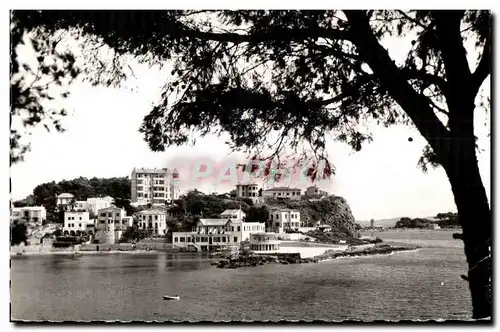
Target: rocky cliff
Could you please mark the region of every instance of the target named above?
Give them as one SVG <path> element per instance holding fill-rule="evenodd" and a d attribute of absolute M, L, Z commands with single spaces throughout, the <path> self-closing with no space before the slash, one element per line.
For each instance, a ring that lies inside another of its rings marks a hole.
<path fill-rule="evenodd" d="M 295 209 L 301 212 L 301 220 L 304 226 L 314 226 L 318 221 L 322 224 L 326 224 L 332 226 L 332 232 L 352 236 L 357 235 L 355 220 L 348 203 L 343 197 L 337 196 L 324 197 L 322 200 L 315 200 L 311 201 L 307 200 L 293 201 L 275 201 L 269 202 L 269 208 L 276 207 Z"/>

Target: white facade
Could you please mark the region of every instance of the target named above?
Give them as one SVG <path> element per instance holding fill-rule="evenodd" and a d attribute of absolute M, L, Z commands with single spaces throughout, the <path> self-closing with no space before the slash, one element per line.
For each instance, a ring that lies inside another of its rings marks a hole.
<path fill-rule="evenodd" d="M 69 193 L 63 193 L 59 195 L 58 195 L 56 199 L 56 209 L 71 210 L 73 209 L 73 205 L 75 201 L 74 195 L 73 195 Z"/>
<path fill-rule="evenodd" d="M 10 221 L 12 222 L 16 221 L 21 222 L 32 222 L 39 223 L 46 220 L 46 211 L 45 207 L 41 206 L 30 206 L 32 207 L 27 207 L 11 208 L 11 214 Z"/>
<path fill-rule="evenodd" d="M 321 190 L 315 186 L 311 186 L 305 189 L 304 195 L 307 197 L 321 197 L 328 196 L 328 192 L 323 190 Z"/>
<path fill-rule="evenodd" d="M 279 241 L 276 233 L 272 233 L 268 232 L 268 233 L 263 232 L 261 233 L 257 233 L 251 234 L 250 241 L 250 250 L 257 252 L 267 252 L 265 253 L 274 252 L 279 252 L 280 241 Z"/>
<path fill-rule="evenodd" d="M 74 235 L 73 233 L 77 231 L 87 231 L 87 226 L 90 222 L 89 216 L 89 212 L 85 211 L 65 211 L 64 216 L 64 223 L 63 232 L 67 231 L 70 235 Z"/>
<path fill-rule="evenodd" d="M 271 226 L 270 230 L 277 233 L 284 233 L 288 229 L 293 230 L 297 229 L 301 227 L 300 212 L 296 210 L 288 209 L 272 209 L 269 213 L 269 219 Z"/>
<path fill-rule="evenodd" d="M 221 213 L 220 218 L 223 219 L 236 219 L 242 221 L 246 215 L 241 209 L 228 209 Z"/>
<path fill-rule="evenodd" d="M 254 203 L 258 202 L 260 200 L 259 193 L 259 189 L 260 189 L 258 185 L 254 183 L 250 183 L 252 184 L 240 184 L 236 185 L 236 197 L 239 198 L 247 198 L 251 199 Z"/>
<path fill-rule="evenodd" d="M 88 206 L 88 205 L 87 201 L 75 201 L 74 205 L 74 209 L 77 210 L 89 211 Z"/>
<path fill-rule="evenodd" d="M 127 217 L 125 212 L 126 211 L 122 209 L 114 206 L 110 206 L 99 210 L 97 214 L 97 221 L 95 227 L 96 235 L 96 239 L 101 243 L 117 243 L 121 237 L 122 233 L 126 230 L 127 227 L 132 226 L 132 217 Z"/>
<path fill-rule="evenodd" d="M 277 187 L 275 188 L 271 188 L 263 191 L 263 197 L 266 197 L 280 199 L 301 200 L 301 189 L 297 188 L 281 187 Z"/>
<path fill-rule="evenodd" d="M 113 205 L 114 200 L 115 199 L 109 196 L 105 196 L 107 197 L 99 198 L 88 198 L 86 202 L 87 202 L 87 207 L 88 211 L 92 213 L 94 215 L 98 215 L 99 210 L 107 208 Z"/>
<path fill-rule="evenodd" d="M 154 206 L 160 206 L 179 198 L 180 190 L 178 183 L 179 174 L 176 170 L 162 169 L 146 169 L 142 168 L 136 169 L 134 168 L 131 175 L 131 202 L 140 205 L 152 204 Z"/>
<path fill-rule="evenodd" d="M 137 213 L 138 223 L 138 228 L 146 231 L 152 235 L 166 235 L 168 230 L 167 221 L 168 215 L 168 211 L 161 209 L 153 209 L 148 210 L 144 210 Z"/>
<path fill-rule="evenodd" d="M 221 214 L 221 218 L 211 219 L 200 219 L 190 232 L 174 232 L 172 240 L 173 244 L 177 246 L 185 247 L 192 245 L 204 251 L 212 247 L 225 246 L 237 246 L 243 241 L 249 240 L 252 233 L 265 232 L 265 223 L 255 222 L 244 222 L 243 219 L 245 216 L 244 212 L 240 210 L 226 210 Z"/>

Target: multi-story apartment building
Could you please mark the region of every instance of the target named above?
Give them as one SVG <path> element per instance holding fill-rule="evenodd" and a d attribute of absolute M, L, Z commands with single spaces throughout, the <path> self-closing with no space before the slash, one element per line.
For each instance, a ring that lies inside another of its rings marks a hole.
<path fill-rule="evenodd" d="M 300 200 L 301 198 L 301 189 L 297 188 L 281 187 L 274 187 L 276 188 L 271 188 L 263 191 L 263 197 L 265 198 L 267 197 L 281 199 Z"/>
<path fill-rule="evenodd" d="M 239 198 L 248 198 L 253 200 L 254 202 L 258 200 L 259 196 L 259 187 L 258 185 L 254 183 L 249 183 L 251 184 L 237 184 L 236 187 L 236 197 Z"/>
<path fill-rule="evenodd" d="M 180 193 L 180 189 L 178 183 L 179 173 L 175 170 L 170 170 L 165 168 L 161 169 L 156 169 L 134 168 L 131 175 L 131 202 L 140 205 L 144 205 L 151 204 L 155 206 L 158 206 L 166 204 L 178 198 Z"/>
<path fill-rule="evenodd" d="M 287 230 L 292 230 L 297 229 L 301 227 L 300 212 L 296 210 L 288 209 L 284 209 L 279 208 L 275 209 L 270 209 L 269 215 L 270 231 L 278 233 L 283 233 Z"/>
<path fill-rule="evenodd" d="M 87 230 L 88 225 L 91 224 L 88 211 L 64 211 L 64 220 L 63 233 L 66 235 L 75 235 L 77 231 L 83 232 Z"/>
<path fill-rule="evenodd" d="M 127 227 L 132 226 L 132 217 L 127 217 L 124 209 L 119 208 L 114 206 L 110 206 L 105 208 L 99 209 L 97 215 L 97 221 L 95 227 L 96 234 L 95 238 L 101 243 L 117 243 L 121 237 L 122 233 L 126 230 Z"/>
<path fill-rule="evenodd" d="M 11 214 L 10 221 L 11 223 L 16 221 L 21 222 L 31 222 L 40 223 L 46 219 L 46 211 L 45 207 L 41 206 L 32 206 L 30 207 L 29 206 L 25 207 L 11 208 Z"/>
<path fill-rule="evenodd" d="M 308 197 L 323 197 L 328 196 L 328 192 L 323 190 L 321 190 L 315 185 L 307 188 L 306 189 L 304 193 L 305 196 Z"/>
<path fill-rule="evenodd" d="M 160 208 L 153 208 L 148 210 L 144 210 L 137 213 L 138 224 L 138 228 L 147 231 L 151 235 L 160 235 L 164 236 L 168 233 L 167 219 L 169 215 L 168 210 Z"/>
<path fill-rule="evenodd" d="M 207 251 L 214 247 L 237 246 L 243 241 L 249 240 L 251 234 L 265 231 L 265 222 L 244 222 L 245 213 L 240 210 L 226 210 L 221 214 L 221 218 L 209 219 L 200 219 L 190 232 L 174 232 L 172 235 L 172 241 L 175 246 L 186 247 L 191 245 L 203 251 Z"/>

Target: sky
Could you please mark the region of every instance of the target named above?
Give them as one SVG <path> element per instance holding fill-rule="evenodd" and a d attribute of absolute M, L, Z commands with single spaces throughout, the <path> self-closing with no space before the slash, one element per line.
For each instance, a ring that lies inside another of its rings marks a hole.
<path fill-rule="evenodd" d="M 69 115 L 62 121 L 65 133 L 47 132 L 43 127 L 37 128 L 31 137 L 31 150 L 25 157 L 25 161 L 11 166 L 12 200 L 21 199 L 32 193 L 33 188 L 42 183 L 80 177 L 114 177 L 129 176 L 134 167 L 160 168 L 169 166 L 180 157 L 195 160 L 206 157 L 221 163 L 233 157 L 224 143 L 225 139 L 211 136 L 198 140 L 194 147 L 172 147 L 161 153 L 151 152 L 138 130 L 143 118 L 151 109 L 154 102 L 158 100 L 168 69 L 150 68 L 144 65 L 135 65 L 134 70 L 135 78 L 129 79 L 123 88 L 92 87 L 89 83 L 77 82 L 70 87 L 71 96 L 64 103 Z M 425 173 L 417 168 L 417 163 L 426 142 L 414 128 L 405 126 L 394 126 L 389 128 L 373 127 L 374 141 L 364 145 L 360 152 L 355 152 L 345 144 L 330 142 L 328 146 L 329 154 L 336 168 L 336 175 L 326 182 L 321 183 L 320 187 L 347 200 L 356 219 L 361 220 L 391 218 L 404 216 L 415 217 L 433 216 L 440 212 L 456 211 L 450 186 L 443 168 L 432 169 Z M 476 113 L 476 133 L 479 138 L 480 147 L 484 149 L 478 156 L 481 175 L 489 197 L 490 184 L 489 116 L 479 109 Z M 224 192 L 235 188 L 229 185 L 215 186 L 206 181 L 198 184 L 181 184 L 181 190 L 198 189 L 207 192 L 213 191 Z M 394 43 L 390 49 L 405 50 Z"/>

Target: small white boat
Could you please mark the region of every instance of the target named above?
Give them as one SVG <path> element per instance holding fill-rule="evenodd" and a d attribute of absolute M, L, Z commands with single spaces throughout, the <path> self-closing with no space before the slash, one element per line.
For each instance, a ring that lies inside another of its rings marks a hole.
<path fill-rule="evenodd" d="M 165 300 L 180 300 L 180 297 L 176 295 L 177 296 L 172 296 L 164 295 L 163 298 Z"/>

